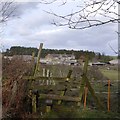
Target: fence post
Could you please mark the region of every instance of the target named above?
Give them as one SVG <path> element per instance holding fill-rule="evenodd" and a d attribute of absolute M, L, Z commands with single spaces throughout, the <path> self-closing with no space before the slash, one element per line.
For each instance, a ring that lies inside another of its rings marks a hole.
<path fill-rule="evenodd" d="M 108 113 L 110 110 L 110 80 L 108 80 L 108 100 L 107 104 L 108 108 Z"/>
<path fill-rule="evenodd" d="M 67 77 L 67 82 L 69 80 L 72 74 L 72 70 L 69 70 Z"/>
<path fill-rule="evenodd" d="M 33 64 L 32 76 L 34 74 L 35 66 L 35 54 L 36 53 L 32 52 L 32 66 Z"/>
<path fill-rule="evenodd" d="M 47 69 L 43 68 L 43 77 L 47 76 L 46 75 L 46 70 Z"/>
<path fill-rule="evenodd" d="M 34 75 L 35 77 L 39 68 L 40 57 L 43 45 L 43 43 L 40 43 L 39 49 L 38 53 L 37 60 L 34 73 Z"/>
<path fill-rule="evenodd" d="M 84 101 L 84 110 L 86 107 L 86 102 L 88 90 L 88 89 L 87 85 L 85 88 L 85 92 Z"/>
<path fill-rule="evenodd" d="M 85 81 L 87 72 L 88 66 L 88 55 L 86 55 L 86 58 L 85 63 L 83 69 L 83 73 L 81 82 L 79 96 L 80 100 L 81 101 L 77 103 L 77 106 L 80 106 L 82 97 L 83 96 L 84 88 L 86 80 Z"/>
<path fill-rule="evenodd" d="M 46 102 L 47 106 L 46 104 L 46 111 L 47 113 L 50 112 L 52 107 L 50 106 L 52 106 L 52 102 L 54 102 L 50 99 L 47 99 Z M 46 85 L 49 85 L 50 83 L 49 79 L 50 75 L 50 71 L 51 70 L 47 69 L 46 77 L 48 77 L 48 79 L 46 81 Z"/>
<path fill-rule="evenodd" d="M 49 78 L 50 76 L 50 71 L 51 70 L 47 69 L 47 76 L 45 76 Z M 49 79 L 46 80 L 46 85 L 49 85 Z"/>
<path fill-rule="evenodd" d="M 36 95 L 33 94 L 32 97 L 32 112 L 35 113 L 37 112 L 36 99 Z"/>
<path fill-rule="evenodd" d="M 60 96 L 64 96 L 65 91 L 61 91 Z M 62 100 L 60 100 L 59 99 L 58 104 L 61 104 L 62 102 Z"/>

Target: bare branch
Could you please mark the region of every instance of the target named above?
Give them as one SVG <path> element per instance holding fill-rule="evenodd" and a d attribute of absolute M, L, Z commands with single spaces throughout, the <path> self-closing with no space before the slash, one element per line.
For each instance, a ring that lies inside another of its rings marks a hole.
<path fill-rule="evenodd" d="M 116 54 L 118 54 L 118 52 L 114 50 L 112 46 L 109 44 L 108 44 L 112 51 Z"/>
<path fill-rule="evenodd" d="M 45 0 L 41 0 L 40 3 L 43 4 L 51 4 L 57 1 L 58 0 L 53 0 L 49 1 Z"/>
<path fill-rule="evenodd" d="M 11 2 L 8 1 L 4 1 L 6 2 L 1 2 L 0 5 L 0 23 L 4 23 L 10 19 L 10 18 L 14 16 L 14 13 L 17 8 L 15 4 L 14 5 L 14 1 L 9 1 Z"/>
<path fill-rule="evenodd" d="M 81 8 L 80 9 L 76 11 L 69 13 L 65 15 L 61 15 L 54 13 L 56 12 L 52 12 L 46 11 L 46 12 L 56 17 L 56 18 L 60 18 L 61 20 L 55 23 L 55 19 L 54 21 L 54 25 L 61 26 L 67 26 L 72 29 L 83 29 L 95 26 L 98 26 L 103 25 L 109 23 L 115 23 L 120 22 L 119 15 L 120 17 L 120 15 L 116 9 L 118 4 L 120 4 L 120 2 L 117 0 L 87 0 L 88 1 L 84 1 L 84 5 L 81 6 L 79 5 L 76 6 Z M 52 0 L 52 2 L 49 2 L 46 0 L 46 3 L 49 4 L 56 2 L 58 0 Z M 63 4 L 60 5 L 66 5 L 67 1 L 68 0 L 61 0 Z M 43 1 L 45 0 L 41 0 Z"/>

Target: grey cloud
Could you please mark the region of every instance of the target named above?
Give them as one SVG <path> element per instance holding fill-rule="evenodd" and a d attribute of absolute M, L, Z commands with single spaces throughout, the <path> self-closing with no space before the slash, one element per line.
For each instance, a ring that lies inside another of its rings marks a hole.
<path fill-rule="evenodd" d="M 4 42 L 5 46 L 6 45 L 11 41 L 7 39 L 7 38 L 14 39 L 10 44 L 11 46 L 16 44 L 17 45 L 36 47 L 40 45 L 38 44 L 43 41 L 45 48 L 71 49 L 75 49 L 79 50 L 81 49 L 86 50 L 90 50 L 100 52 L 104 52 L 108 54 L 113 54 L 108 45 L 108 43 L 111 43 L 113 46 L 113 48 L 117 49 L 116 43 L 117 39 L 117 34 L 113 31 L 116 31 L 116 25 L 107 25 L 99 27 L 94 27 L 90 29 L 80 30 L 71 30 L 65 27 L 57 27 L 50 24 L 50 19 L 52 19 L 53 18 L 49 16 L 43 12 L 42 13 L 42 9 L 37 3 L 31 4 L 24 3 L 21 7 L 19 11 L 21 11 L 19 13 L 21 17 L 20 19 L 14 19 L 8 23 L 8 26 L 6 27 L 5 36 L 6 34 L 6 43 Z"/>
<path fill-rule="evenodd" d="M 19 17 L 22 17 L 20 16 L 25 13 L 23 12 L 28 9 L 35 9 L 37 7 L 38 3 L 36 2 L 14 2 L 14 3 L 16 7 L 15 13 L 14 14 Z"/>

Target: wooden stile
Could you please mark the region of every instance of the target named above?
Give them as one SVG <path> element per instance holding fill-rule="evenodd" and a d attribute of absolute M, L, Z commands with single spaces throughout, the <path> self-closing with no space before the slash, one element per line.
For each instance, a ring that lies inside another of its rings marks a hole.
<path fill-rule="evenodd" d="M 72 87 L 74 84 L 77 90 L 78 88 L 76 87 L 80 84 L 79 83 L 78 81 L 74 81 L 73 79 L 75 78 L 71 78 L 72 72 L 72 70 L 69 70 L 67 77 L 53 77 L 52 74 L 48 68 L 48 70 L 44 68 L 43 69 L 43 76 L 39 76 L 38 72 L 41 72 L 37 70 L 41 67 L 39 65 L 40 61 L 40 57 L 43 45 L 41 42 L 39 49 L 38 55 L 37 57 L 37 61 L 34 67 L 34 71 L 32 76 L 25 76 L 24 79 L 29 80 L 29 82 L 33 88 L 31 89 L 43 90 L 48 90 L 51 89 L 53 90 L 55 87 L 55 81 L 58 81 L 59 84 L 62 85 L 63 88 L 60 87 L 60 91 L 61 91 L 60 95 L 56 95 L 51 93 L 43 94 L 39 93 L 38 92 L 39 96 L 38 98 L 37 95 L 33 93 L 32 94 L 32 112 L 35 113 L 37 112 L 37 100 L 40 99 L 45 99 L 47 101 L 46 104 L 46 112 L 50 112 L 51 108 L 51 107 L 53 100 L 57 100 L 58 102 L 56 103 L 61 104 L 63 100 L 64 101 L 68 101 L 77 102 L 77 104 L 79 107 L 81 102 L 83 95 L 85 89 L 84 104 L 84 110 L 86 107 L 86 102 L 88 90 L 89 90 L 92 96 L 95 100 L 95 101 L 99 107 L 99 108 L 103 108 L 103 107 L 100 100 L 95 94 L 95 92 L 90 83 L 88 77 L 87 79 L 88 62 L 88 55 L 86 55 L 86 58 L 83 70 L 82 80 L 80 82 L 81 82 L 79 90 L 79 96 L 77 97 L 65 96 L 67 90 L 72 88 Z M 110 109 L 110 89 L 109 84 L 111 83 L 108 83 L 108 112 Z M 31 83 L 33 82 L 31 81 L 37 81 L 42 80 L 42 83 L 41 81 L 40 86 L 33 87 Z M 54 81 L 54 84 L 52 84 L 52 81 Z M 49 102 L 52 101 L 51 103 Z M 71 81 L 72 79 L 73 81 Z"/>

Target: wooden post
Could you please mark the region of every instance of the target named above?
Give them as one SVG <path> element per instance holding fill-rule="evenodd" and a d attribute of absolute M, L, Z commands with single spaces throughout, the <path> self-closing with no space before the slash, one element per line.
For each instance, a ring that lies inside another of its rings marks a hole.
<path fill-rule="evenodd" d="M 47 113 L 51 111 L 51 106 L 46 106 L 46 111 Z"/>
<path fill-rule="evenodd" d="M 47 106 L 46 104 L 46 112 L 50 112 L 52 108 L 53 101 L 51 99 L 47 99 L 46 102 Z"/>
<path fill-rule="evenodd" d="M 46 111 L 47 113 L 51 111 L 52 100 L 48 100 L 50 99 L 46 100 L 47 106 L 46 107 Z M 50 77 L 50 70 L 48 68 L 46 72 L 46 77 L 50 78 L 48 77 Z M 49 79 L 47 79 L 46 82 L 47 87 L 50 83 Z"/>
<path fill-rule="evenodd" d="M 43 45 L 43 43 L 40 43 L 38 54 L 37 59 L 36 65 L 35 69 L 34 76 L 36 76 L 39 66 L 40 61 L 40 57 Z"/>
<path fill-rule="evenodd" d="M 72 70 L 69 70 L 67 77 L 67 82 L 69 80 L 72 74 Z"/>
<path fill-rule="evenodd" d="M 64 96 L 65 91 L 61 91 L 61 92 L 60 96 Z M 59 99 L 58 104 L 61 104 L 62 102 L 62 100 L 60 100 Z"/>
<path fill-rule="evenodd" d="M 33 66 L 32 75 L 34 75 L 35 67 L 35 60 L 34 56 L 35 58 L 35 54 L 36 53 L 32 52 L 32 64 Z"/>
<path fill-rule="evenodd" d="M 84 92 L 84 89 L 86 81 L 85 82 L 86 77 L 85 77 L 87 73 L 88 63 L 88 55 L 86 55 L 86 58 L 83 70 L 83 73 L 80 87 L 80 91 L 79 96 L 81 101 L 82 97 L 82 96 Z M 78 102 L 77 105 L 80 106 L 80 103 L 82 102 Z"/>
<path fill-rule="evenodd" d="M 34 60 L 35 55 L 34 51 L 33 53 L 32 51 L 32 60 L 34 63 L 35 58 Z"/>
<path fill-rule="evenodd" d="M 36 99 L 36 95 L 32 95 L 32 112 L 35 113 L 37 112 Z"/>
<path fill-rule="evenodd" d="M 43 68 L 43 77 L 47 76 L 46 75 L 46 70 L 47 69 Z"/>
<path fill-rule="evenodd" d="M 47 77 L 50 77 L 50 70 L 48 68 L 47 73 Z M 49 85 L 49 79 L 46 80 L 46 85 Z"/>
<path fill-rule="evenodd" d="M 50 75 L 50 70 L 48 68 L 47 70 L 47 77 L 50 77 L 49 73 Z"/>
<path fill-rule="evenodd" d="M 52 80 L 52 85 L 56 85 L 55 80 Z"/>
<path fill-rule="evenodd" d="M 86 107 L 86 102 L 88 90 L 87 86 L 86 85 L 85 90 L 84 103 L 84 110 Z"/>
<path fill-rule="evenodd" d="M 108 80 L 108 103 L 107 101 L 108 113 L 110 110 L 110 80 Z"/>

